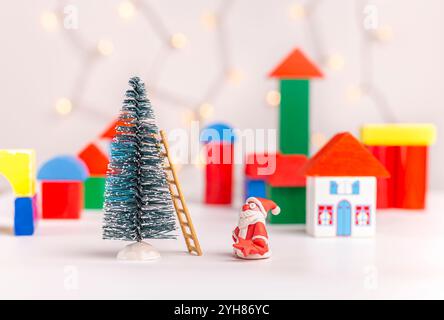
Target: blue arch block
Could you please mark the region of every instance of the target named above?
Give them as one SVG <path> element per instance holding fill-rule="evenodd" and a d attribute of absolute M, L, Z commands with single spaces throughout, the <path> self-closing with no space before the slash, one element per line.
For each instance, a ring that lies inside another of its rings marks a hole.
<path fill-rule="evenodd" d="M 14 228 L 14 233 L 18 236 L 22 236 L 33 235 L 34 231 L 34 216 L 35 214 L 34 209 L 35 207 L 33 202 L 33 198 L 16 198 L 15 203 Z"/>
<path fill-rule="evenodd" d="M 52 159 L 46 162 L 40 169 L 37 177 L 39 180 L 52 181 L 84 181 L 88 178 L 89 174 L 88 170 L 85 164 L 79 159 L 73 156 L 65 155 L 67 156 L 59 156 Z"/>
<path fill-rule="evenodd" d="M 236 139 L 235 135 L 233 131 L 233 128 L 228 125 L 224 123 L 215 123 L 208 126 L 203 129 L 200 135 L 200 141 L 205 144 L 212 142 L 221 142 L 234 143 Z"/>

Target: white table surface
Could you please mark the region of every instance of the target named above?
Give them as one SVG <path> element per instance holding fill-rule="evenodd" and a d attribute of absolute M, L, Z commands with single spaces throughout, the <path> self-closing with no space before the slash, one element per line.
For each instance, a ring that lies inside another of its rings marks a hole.
<path fill-rule="evenodd" d="M 189 204 L 204 252 L 204 257 L 191 256 L 186 253 L 183 239 L 162 241 L 150 241 L 163 253 L 160 261 L 148 263 L 126 263 L 116 261 L 115 254 L 127 243 L 101 240 L 101 212 L 86 211 L 80 221 L 40 221 L 36 235 L 31 237 L 16 237 L 11 235 L 12 221 L 12 196 L 0 195 L 0 298 L 85 299 L 101 298 L 144 299 L 288 299 L 311 298 L 444 298 L 444 193 L 435 193 L 430 196 L 429 208 L 426 212 L 388 211 L 377 213 L 377 236 L 373 239 L 355 239 L 345 238 L 315 239 L 305 234 L 301 227 L 291 226 L 269 226 L 273 256 L 270 260 L 254 261 L 238 260 L 231 255 L 231 232 L 236 223 L 238 212 L 237 208 L 207 207 L 200 204 Z"/>

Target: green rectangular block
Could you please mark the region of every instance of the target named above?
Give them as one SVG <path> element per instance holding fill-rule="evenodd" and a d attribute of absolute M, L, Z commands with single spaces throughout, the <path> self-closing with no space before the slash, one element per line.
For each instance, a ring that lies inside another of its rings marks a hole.
<path fill-rule="evenodd" d="M 85 188 L 85 209 L 103 209 L 104 201 L 105 185 L 106 177 L 90 177 L 84 182 Z"/>
<path fill-rule="evenodd" d="M 281 209 L 280 214 L 275 216 L 270 214 L 268 219 L 271 224 L 306 224 L 306 187 L 274 187 L 268 186 L 267 193 L 268 191 L 268 197 L 274 201 Z"/>
<path fill-rule="evenodd" d="M 279 132 L 279 143 L 280 151 L 284 154 L 301 154 L 308 155 L 309 153 L 310 142 L 309 105 L 309 80 L 280 80 L 280 87 L 281 96 L 280 109 Z"/>

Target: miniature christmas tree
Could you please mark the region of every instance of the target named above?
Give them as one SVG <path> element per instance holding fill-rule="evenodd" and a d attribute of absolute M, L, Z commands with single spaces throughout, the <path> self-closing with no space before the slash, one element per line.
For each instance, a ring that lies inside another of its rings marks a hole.
<path fill-rule="evenodd" d="M 174 209 L 163 166 L 163 159 L 160 154 L 160 147 L 158 137 L 158 130 L 151 104 L 146 97 L 144 83 L 137 77 L 132 77 L 129 82 L 131 89 L 127 91 L 116 130 L 117 133 L 111 145 L 111 157 L 107 175 L 104 207 L 105 211 L 103 231 L 103 239 L 134 241 L 137 243 L 128 246 L 119 252 L 118 258 L 128 260 L 144 260 L 158 258 L 160 254 L 142 240 L 147 239 L 170 239 L 175 237 L 172 233 L 176 228 Z"/>

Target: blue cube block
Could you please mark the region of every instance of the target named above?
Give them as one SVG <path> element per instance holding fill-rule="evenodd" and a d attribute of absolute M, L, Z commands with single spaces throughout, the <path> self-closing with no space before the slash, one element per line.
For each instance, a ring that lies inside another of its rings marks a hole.
<path fill-rule="evenodd" d="M 245 185 L 245 199 L 249 198 L 250 197 L 255 197 L 266 198 L 266 184 L 264 180 L 262 180 L 250 179 L 246 178 Z"/>
<path fill-rule="evenodd" d="M 22 236 L 33 235 L 34 231 L 34 206 L 32 198 L 22 197 L 24 198 L 16 198 L 15 203 L 15 207 L 14 230 L 16 236 Z"/>

